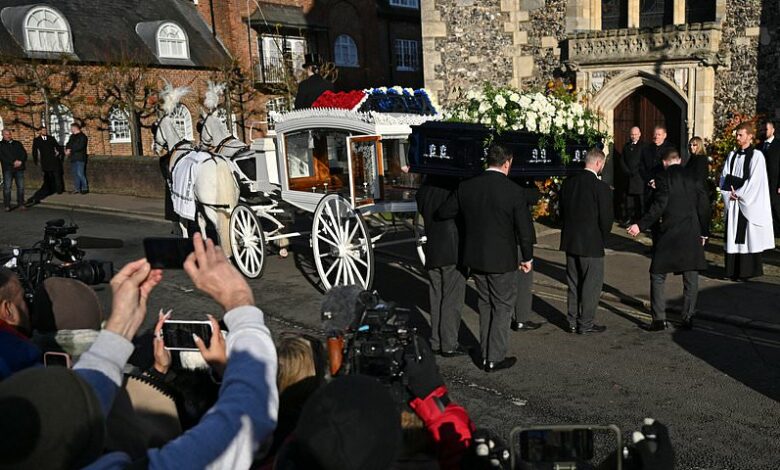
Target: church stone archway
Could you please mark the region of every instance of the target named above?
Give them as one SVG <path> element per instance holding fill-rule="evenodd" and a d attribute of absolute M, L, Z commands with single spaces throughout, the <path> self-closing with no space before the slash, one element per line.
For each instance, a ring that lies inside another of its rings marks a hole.
<path fill-rule="evenodd" d="M 626 72 L 610 80 L 608 84 L 599 90 L 594 97 L 592 106 L 600 112 L 604 119 L 608 132 L 613 138 L 614 148 L 620 150 L 627 140 L 629 129 L 634 125 L 639 125 L 645 142 L 649 142 L 655 125 L 664 125 L 668 132 L 668 138 L 679 150 L 689 137 L 689 113 L 688 98 L 678 92 L 678 85 L 664 77 L 642 71 Z"/>

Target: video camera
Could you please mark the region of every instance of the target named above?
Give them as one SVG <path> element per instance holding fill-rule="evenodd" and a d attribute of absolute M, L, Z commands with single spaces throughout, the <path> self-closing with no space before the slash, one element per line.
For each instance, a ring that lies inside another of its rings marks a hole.
<path fill-rule="evenodd" d="M 322 315 L 323 325 L 327 331 L 329 354 L 332 375 L 362 374 L 375 377 L 384 383 L 392 385 L 403 385 L 403 370 L 408 361 L 418 361 L 420 357 L 416 329 L 410 326 L 409 312 L 399 308 L 392 303 L 384 302 L 376 292 L 365 291 L 355 286 L 335 287 L 328 294 L 323 304 Z M 396 390 L 400 393 L 404 387 L 390 387 L 394 394 Z"/>
<path fill-rule="evenodd" d="M 91 237 L 68 238 L 79 230 L 77 225 L 66 225 L 63 219 L 46 221 L 43 240 L 35 243 L 31 249 L 14 248 L 11 254 L 0 258 L 0 265 L 15 271 L 24 287 L 26 300 L 31 303 L 35 292 L 43 281 L 50 277 L 59 277 L 75 279 L 90 285 L 94 285 L 108 282 L 113 275 L 113 263 L 108 262 L 84 259 L 86 253 L 80 248 L 120 248 L 124 245 L 121 240 Z"/>

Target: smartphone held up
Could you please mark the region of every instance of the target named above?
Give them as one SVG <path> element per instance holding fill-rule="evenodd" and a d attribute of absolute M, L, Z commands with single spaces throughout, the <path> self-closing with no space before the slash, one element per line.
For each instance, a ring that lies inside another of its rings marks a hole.
<path fill-rule="evenodd" d="M 199 351 L 195 342 L 194 335 L 200 338 L 206 345 L 210 344 L 213 333 L 213 328 L 211 322 L 206 321 L 166 320 L 163 324 L 162 333 L 163 341 L 166 349 L 178 351 Z"/>

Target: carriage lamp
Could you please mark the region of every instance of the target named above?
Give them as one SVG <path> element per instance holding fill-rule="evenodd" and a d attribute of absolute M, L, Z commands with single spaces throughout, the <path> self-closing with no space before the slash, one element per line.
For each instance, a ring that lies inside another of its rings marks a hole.
<path fill-rule="evenodd" d="M 324 189 L 324 191 L 327 195 L 328 189 L 328 183 L 326 182 L 323 183 Z"/>

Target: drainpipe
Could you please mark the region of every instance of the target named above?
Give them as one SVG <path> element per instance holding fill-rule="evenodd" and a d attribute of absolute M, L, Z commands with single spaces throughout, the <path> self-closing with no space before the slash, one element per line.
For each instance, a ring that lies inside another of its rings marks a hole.
<path fill-rule="evenodd" d="M 213 36 L 216 38 L 217 34 L 215 22 L 214 4 L 214 0 L 209 0 L 209 5 L 211 20 L 211 24 Z"/>

